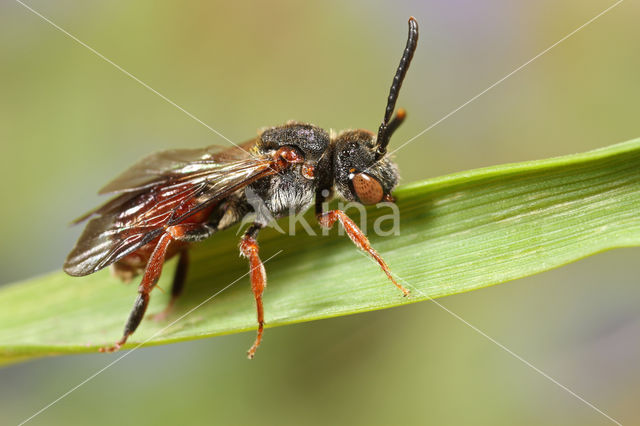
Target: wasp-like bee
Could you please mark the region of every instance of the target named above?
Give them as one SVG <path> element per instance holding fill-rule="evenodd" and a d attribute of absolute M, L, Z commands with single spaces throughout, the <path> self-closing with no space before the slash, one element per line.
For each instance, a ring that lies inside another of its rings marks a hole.
<path fill-rule="evenodd" d="M 368 205 L 393 200 L 391 193 L 398 181 L 397 167 L 386 157 L 387 146 L 393 133 L 406 117 L 402 108 L 392 117 L 399 91 L 416 48 L 418 39 L 418 23 L 412 16 L 409 20 L 408 40 L 391 86 L 384 118 L 376 135 L 368 130 L 349 130 L 332 137 L 324 130 L 311 124 L 292 122 L 262 131 L 258 137 L 238 147 L 224 149 L 217 147 L 163 151 L 144 158 L 102 189 L 99 194 L 114 193 L 116 197 L 80 218 L 75 223 L 90 219 L 76 245 L 66 259 L 64 270 L 72 276 L 85 276 L 110 265 L 120 278 L 127 281 L 142 273 L 137 297 L 121 338 L 112 346 L 100 349 L 107 352 L 118 350 L 139 325 L 147 308 L 151 291 L 159 280 L 164 261 L 178 255 L 178 263 L 166 312 L 170 310 L 183 288 L 189 262 L 188 251 L 191 243 L 202 240 L 237 223 L 247 214 L 254 210 L 247 195 L 258 198 L 269 214 L 256 213 L 256 219 L 241 239 L 240 253 L 249 260 L 252 289 L 257 305 L 258 330 L 256 340 L 247 353 L 252 359 L 261 341 L 264 322 L 262 295 L 266 285 L 266 273 L 259 256 L 257 233 L 272 219 L 303 211 L 313 204 L 319 225 L 329 228 L 338 220 L 355 245 L 372 256 L 397 288 L 406 296 L 410 293 L 394 280 L 386 263 L 370 245 L 365 235 L 342 210 L 324 211 L 323 205 L 336 193 L 344 199 Z"/>

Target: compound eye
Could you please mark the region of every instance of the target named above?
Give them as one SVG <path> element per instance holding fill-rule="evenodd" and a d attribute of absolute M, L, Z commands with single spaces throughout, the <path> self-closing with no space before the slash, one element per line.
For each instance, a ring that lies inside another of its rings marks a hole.
<path fill-rule="evenodd" d="M 364 173 L 358 173 L 353 175 L 352 179 L 351 179 L 354 191 L 361 203 L 368 205 L 376 204 L 383 200 L 384 192 L 382 186 L 378 180 Z"/>

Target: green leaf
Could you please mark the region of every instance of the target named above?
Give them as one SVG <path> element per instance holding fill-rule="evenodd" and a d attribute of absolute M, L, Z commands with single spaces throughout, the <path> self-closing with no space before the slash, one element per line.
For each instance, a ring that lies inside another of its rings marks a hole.
<path fill-rule="evenodd" d="M 468 291 L 538 273 L 611 248 L 640 245 L 640 139 L 590 152 L 547 160 L 497 166 L 450 175 L 404 186 L 395 193 L 400 211 L 400 235 L 381 237 L 369 232 L 372 243 L 401 281 L 413 291 L 409 298 L 404 298 L 374 263 L 360 253 L 347 238 L 333 230 L 330 236 L 310 236 L 298 228 L 297 236 L 286 236 L 268 228 L 260 235 L 261 253 L 270 280 L 264 299 L 267 325 L 275 326 L 380 309 Z M 123 285 L 105 270 L 87 277 L 75 279 L 59 272 L 4 287 L 0 291 L 0 363 L 16 362 L 36 356 L 93 351 L 118 339 L 136 294 L 136 285 Z M 238 257 L 236 228 L 216 235 L 192 250 L 192 264 L 184 293 L 167 323 L 144 321 L 126 347 L 174 342 L 256 329 L 256 315 L 245 260 Z M 149 313 L 161 310 L 170 296 L 154 290 Z M 159 286 L 168 290 L 176 261 L 168 262 Z M 379 218 L 390 213 L 390 208 L 369 209 L 368 228 Z M 167 325 L 234 281 L 234 284 L 173 325 Z M 252 343 L 253 335 L 247 335 L 247 347 Z M 286 220 L 279 225 L 286 230 L 289 224 Z"/>

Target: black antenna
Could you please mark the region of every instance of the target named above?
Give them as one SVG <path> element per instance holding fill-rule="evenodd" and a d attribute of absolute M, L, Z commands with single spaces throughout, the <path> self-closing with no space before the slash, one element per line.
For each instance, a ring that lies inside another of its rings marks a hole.
<path fill-rule="evenodd" d="M 378 159 L 385 155 L 390 138 L 393 133 L 406 117 L 406 113 L 404 109 L 399 109 L 392 121 L 391 117 L 394 111 L 397 98 L 407 71 L 417 46 L 418 38 L 418 23 L 414 17 L 410 17 L 408 22 L 409 28 L 407 43 L 392 83 L 389 94 L 383 121 L 380 126 L 378 131 L 376 157 Z"/>

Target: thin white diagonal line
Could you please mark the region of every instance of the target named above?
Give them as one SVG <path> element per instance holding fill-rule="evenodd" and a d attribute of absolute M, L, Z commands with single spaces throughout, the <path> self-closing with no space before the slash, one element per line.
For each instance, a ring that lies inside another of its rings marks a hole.
<path fill-rule="evenodd" d="M 254 268 L 250 268 L 249 271 L 244 274 L 188 311 L 184 314 L 139 344 L 87 378 L 35 413 L 20 423 L 19 426 L 22 426 L 60 401 L 79 388 L 124 358 L 132 353 L 143 345 L 175 324 L 229 288 L 253 271 Z M 284 250 L 280 250 L 262 263 L 265 264 L 279 254 Z"/>
<path fill-rule="evenodd" d="M 179 105 L 147 84 L 131 73 L 73 35 L 31 7 L 20 0 L 14 0 L 18 3 L 51 25 L 82 46 L 88 49 L 97 56 L 113 66 L 126 75 L 173 106 L 184 113 L 188 116 L 207 128 L 226 141 L 250 154 L 249 152 L 200 119 Z"/>
<path fill-rule="evenodd" d="M 405 142 L 397 148 L 391 151 L 388 155 L 390 155 L 396 152 L 415 140 L 454 114 L 468 105 L 522 69 L 548 52 L 552 49 L 578 32 L 608 12 L 624 1 L 625 0 L 619 0 L 601 12 L 562 38 L 527 61 L 473 97 L 444 116 Z"/>
<path fill-rule="evenodd" d="M 621 426 L 621 423 L 616 420 L 579 395 L 525 359 L 511 350 L 501 343 L 461 317 L 416 287 L 411 284 L 406 280 L 396 274 L 391 272 L 394 277 L 402 282 L 407 286 L 429 300 L 466 325 L 508 353 L 531 368 L 538 373 L 564 390 L 602 415 L 617 425 Z M 378 263 L 362 252 L 358 251 L 358 253 L 377 266 Z"/>

